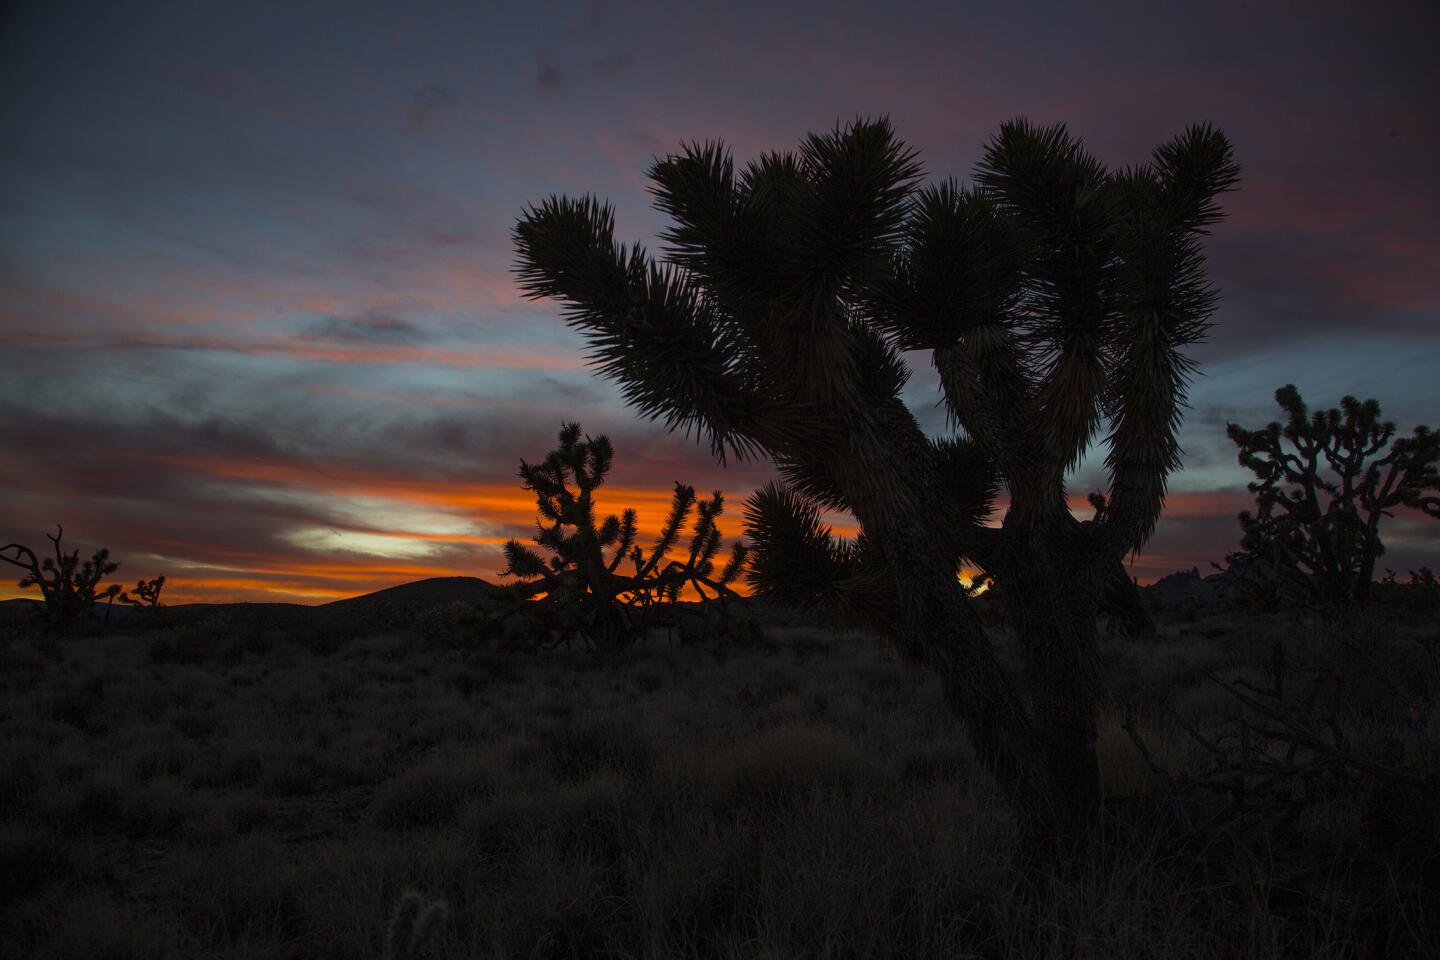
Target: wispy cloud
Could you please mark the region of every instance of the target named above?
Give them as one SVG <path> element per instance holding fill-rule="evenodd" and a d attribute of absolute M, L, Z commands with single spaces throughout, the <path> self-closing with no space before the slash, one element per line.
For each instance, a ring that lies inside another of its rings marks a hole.
<path fill-rule="evenodd" d="M 392 333 L 384 328 L 348 325 L 345 321 L 322 321 L 322 330 L 340 332 L 325 336 L 312 333 L 290 338 L 278 337 L 262 340 L 206 336 L 139 334 L 110 337 L 102 335 L 59 335 L 30 330 L 18 332 L 17 346 L 22 349 L 65 348 L 107 351 L 151 350 L 216 352 L 341 364 L 378 365 L 412 365 L 482 369 L 577 369 L 585 363 L 579 350 L 567 351 L 561 348 L 546 351 L 498 347 L 482 349 L 455 349 L 409 345 L 384 341 L 387 332 L 397 340 L 404 336 L 404 327 L 395 327 Z M 361 336 L 359 330 L 379 335 Z"/>
<path fill-rule="evenodd" d="M 369 312 L 355 317 L 326 317 L 312 325 L 300 335 L 300 339 L 352 343 L 358 342 L 399 343 L 424 339 L 424 331 L 415 323 L 390 314 L 378 312 Z"/>
<path fill-rule="evenodd" d="M 1177 21 L 1153 4 L 1110 18 L 1065 5 L 1025 19 L 1007 9 L 933 4 L 900 18 L 883 6 L 838 0 L 820 18 L 771 4 L 741 3 L 722 18 L 700 5 L 666 4 L 631 17 L 607 1 L 565 6 L 415 4 L 338 17 L 322 4 L 276 14 L 245 5 L 140 3 L 76 18 L 61 5 L 27 4 L 0 37 L 0 531 L 34 540 L 54 519 L 132 559 L 125 573 L 176 572 L 176 597 L 338 596 L 437 571 L 494 574 L 498 537 L 526 530 L 527 503 L 512 475 L 517 458 L 542 456 L 562 418 L 612 432 L 618 447 L 614 503 L 661 510 L 673 479 L 741 495 L 769 475 L 765 465 L 720 471 L 703 448 L 635 421 L 612 384 L 593 378 L 555 305 L 524 302 L 513 283 L 510 232 L 524 204 L 557 192 L 597 194 L 615 203 L 620 237 L 651 245 L 663 225 L 643 182 L 645 165 L 687 140 L 723 137 L 741 161 L 857 114 L 889 113 L 936 177 L 966 175 L 1001 119 L 1066 120 L 1109 163 L 1135 163 L 1191 121 L 1212 120 L 1232 135 L 1246 176 L 1208 246 L 1222 301 L 1185 427 L 1186 471 L 1175 479 L 1167 518 L 1133 569 L 1144 578 L 1220 558 L 1233 543 L 1245 478 L 1223 436 L 1225 419 L 1266 422 L 1274 386 L 1375 395 L 1407 425 L 1440 409 L 1432 369 L 1440 359 L 1440 196 L 1433 188 L 1440 134 L 1430 92 L 1440 87 L 1434 4 L 1245 7 L 1221 3 Z M 945 426 L 922 368 L 910 393 L 927 430 Z M 1426 529 L 1404 526 L 1389 559 L 1402 566 L 1424 556 Z"/>

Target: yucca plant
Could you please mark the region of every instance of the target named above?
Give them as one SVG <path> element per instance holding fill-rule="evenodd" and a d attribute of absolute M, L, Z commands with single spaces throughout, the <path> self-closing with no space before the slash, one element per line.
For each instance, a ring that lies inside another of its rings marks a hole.
<path fill-rule="evenodd" d="M 1203 337 L 1216 297 L 1205 276 L 1200 238 L 1221 216 L 1216 200 L 1239 176 L 1225 137 L 1207 126 L 1192 127 L 1139 167 L 1109 171 L 1064 128 L 1009 121 L 987 146 L 973 183 L 922 186 L 915 154 L 882 118 L 807 137 L 797 151 L 767 153 L 739 169 L 721 143 L 691 144 L 655 163 L 650 172 L 658 207 L 671 217 L 663 263 L 614 239 L 612 208 L 596 199 L 553 197 L 527 210 L 515 230 L 520 282 L 531 297 L 559 299 L 565 320 L 588 338 L 591 359 L 642 415 L 707 439 L 716 456 L 769 456 L 787 483 L 759 493 L 747 506 L 757 589 L 792 600 L 829 600 L 878 613 L 939 671 L 947 702 L 966 725 L 978 756 L 1008 790 L 1032 838 L 1078 838 L 1088 832 L 1098 810 L 1096 619 L 1106 595 L 1133 590 L 1122 560 L 1146 542 L 1162 510 L 1168 476 L 1179 464 L 1178 429 L 1192 363 L 1185 350 Z M 1026 659 L 1024 679 L 1003 669 L 956 572 L 969 562 L 993 576 Z M 956 435 L 931 440 L 899 396 L 908 372 L 903 351 L 926 351 L 938 372 Z M 1106 447 L 1109 485 L 1092 519 L 1080 520 L 1067 507 L 1066 475 L 1096 443 Z M 864 543 L 838 544 L 820 522 L 821 509 L 848 510 L 862 526 Z M 1000 526 L 987 525 L 1002 490 L 1007 506 Z"/>
<path fill-rule="evenodd" d="M 561 639 L 578 634 L 587 645 L 611 650 L 630 645 L 661 621 L 658 608 L 674 605 L 687 587 L 703 602 L 734 598 L 731 586 L 746 563 L 747 550 L 739 541 L 721 569 L 714 563 L 723 538 L 717 524 L 725 502 L 718 490 L 707 500 L 698 501 L 693 487 L 676 482 L 669 515 L 656 541 L 648 550 L 637 544 L 638 518 L 634 508 L 600 519 L 593 496 L 611 470 L 615 452 L 607 436 L 582 437 L 580 424 L 568 423 L 559 432 L 559 446 L 538 464 L 522 462 L 519 471 L 525 488 L 535 493 L 539 518 L 533 547 L 512 539 L 503 546 L 507 564 L 503 575 L 516 577 L 544 596 L 536 602 L 541 623 L 553 625 Z M 669 557 L 692 513 L 695 517 L 689 544 L 679 560 Z"/>
<path fill-rule="evenodd" d="M 112 603 L 122 590 L 115 583 L 101 590 L 100 583 L 119 568 L 119 563 L 109 560 L 109 549 L 103 548 L 96 550 L 91 559 L 81 562 L 79 547 L 67 552 L 62 549 L 63 527 L 58 525 L 56 535 L 45 534 L 53 546 L 53 557 L 40 558 L 28 547 L 18 543 L 12 543 L 0 548 L 0 559 L 27 572 L 18 584 L 22 589 L 38 585 L 42 596 L 41 613 L 47 628 L 57 630 L 69 628 L 92 613 L 97 602 L 103 598 Z"/>
<path fill-rule="evenodd" d="M 1256 474 L 1248 489 L 1256 495 L 1256 509 L 1239 514 L 1243 533 L 1241 550 L 1225 558 L 1231 567 L 1286 586 L 1312 604 L 1337 609 L 1366 606 L 1370 598 L 1377 559 L 1385 553 L 1380 533 L 1381 520 L 1402 506 L 1440 520 L 1440 434 L 1421 424 L 1408 436 L 1398 436 L 1395 423 L 1382 420 L 1378 401 L 1343 397 L 1340 407 L 1310 411 L 1294 384 L 1277 389 L 1275 399 L 1285 413 L 1285 423 L 1275 421 L 1253 432 L 1233 423 L 1227 425 L 1228 436 L 1239 447 L 1239 463 Z"/>
<path fill-rule="evenodd" d="M 122 592 L 119 596 L 120 602 L 140 610 L 145 610 L 153 612 L 159 610 L 162 606 L 159 599 L 166 581 L 164 575 L 150 580 L 139 580 L 133 590 L 133 594 L 129 592 Z"/>

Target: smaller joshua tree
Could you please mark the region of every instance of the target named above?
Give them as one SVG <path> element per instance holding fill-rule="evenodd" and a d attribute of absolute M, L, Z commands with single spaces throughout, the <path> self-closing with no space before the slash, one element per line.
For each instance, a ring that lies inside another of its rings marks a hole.
<path fill-rule="evenodd" d="M 694 488 L 677 482 L 668 518 L 653 546 L 648 551 L 637 544 L 637 513 L 632 509 L 599 519 L 593 497 L 613 466 L 613 449 L 607 436 L 582 437 L 580 424 L 568 423 L 559 432 L 559 446 L 538 464 L 522 461 L 519 473 L 526 489 L 534 491 L 540 516 L 533 547 L 512 539 L 504 547 L 507 566 L 502 575 L 517 577 L 533 593 L 545 592 L 536 609 L 544 623 L 557 631 L 561 642 L 578 636 L 589 646 L 612 650 L 632 644 L 662 620 L 662 609 L 674 604 L 687 586 L 704 601 L 727 600 L 735 596 L 730 586 L 746 564 L 746 547 L 737 541 L 727 562 L 717 571 L 715 561 L 722 539 L 717 523 L 725 502 L 719 490 L 708 500 L 698 502 Z M 695 517 L 688 547 L 677 560 L 669 558 L 692 511 Z"/>
<path fill-rule="evenodd" d="M 167 578 L 163 575 L 149 580 L 138 580 L 132 592 L 121 592 L 118 598 L 120 602 L 133 608 L 151 625 L 157 625 L 164 622 L 165 609 L 160 602 L 160 596 Z"/>
<path fill-rule="evenodd" d="M 27 572 L 18 584 L 22 589 L 38 585 L 42 594 L 44 619 L 48 627 L 58 630 L 71 626 L 80 618 L 90 614 L 99 598 L 107 598 L 112 602 L 120 592 L 118 584 L 100 590 L 99 582 L 118 569 L 119 563 L 110 561 L 108 549 L 102 548 L 96 551 L 90 560 L 80 562 L 79 547 L 67 553 L 61 547 L 64 527 L 57 525 L 57 534 L 45 536 L 52 542 L 54 555 L 40 560 L 32 549 L 17 543 L 11 543 L 0 549 L 0 559 Z"/>
<path fill-rule="evenodd" d="M 139 609 L 154 610 L 160 608 L 159 597 L 167 578 L 163 576 L 148 581 L 142 580 L 137 582 L 133 594 L 126 592 L 119 595 L 120 602 Z"/>
<path fill-rule="evenodd" d="M 1258 477 L 1247 486 L 1257 497 L 1257 509 L 1239 514 L 1243 534 L 1240 551 L 1227 557 L 1229 564 L 1273 585 L 1290 584 L 1312 603 L 1336 607 L 1364 606 L 1369 601 L 1376 560 L 1385 552 L 1379 530 L 1381 519 L 1403 505 L 1440 520 L 1440 434 L 1418 425 L 1410 436 L 1397 437 L 1395 423 L 1381 420 L 1378 401 L 1343 397 L 1340 408 L 1309 412 L 1294 384 L 1277 389 L 1275 397 L 1288 419 L 1251 432 L 1232 422 L 1226 432 L 1239 448 L 1239 462 Z"/>

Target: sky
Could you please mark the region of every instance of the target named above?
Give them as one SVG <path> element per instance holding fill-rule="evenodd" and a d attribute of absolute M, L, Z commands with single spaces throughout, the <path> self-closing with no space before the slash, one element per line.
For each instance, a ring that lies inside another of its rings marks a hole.
<path fill-rule="evenodd" d="M 858 116 L 888 115 L 933 178 L 967 177 L 989 137 L 1010 117 L 1065 123 L 1107 164 L 1135 164 L 1192 122 L 1211 121 L 1230 136 L 1245 176 L 1207 247 L 1221 298 L 1183 431 L 1185 459 L 1157 534 L 1131 566 L 1141 581 L 1218 560 L 1239 540 L 1235 514 L 1251 501 L 1224 424 L 1274 419 L 1273 390 L 1292 381 L 1314 405 L 1373 395 L 1402 430 L 1440 418 L 1440 57 L 1440 3 L 1297 3 L 665 3 L 71 2 L 0 5 L 0 539 L 38 545 L 57 522 L 75 545 L 110 547 L 125 581 L 167 574 L 166 600 L 322 602 L 433 575 L 497 576 L 503 540 L 533 531 L 533 502 L 518 485 L 517 461 L 544 457 L 564 420 L 612 437 L 618 456 L 602 507 L 636 506 L 654 528 L 675 480 L 728 493 L 727 534 L 739 535 L 739 502 L 772 473 L 763 462 L 720 468 L 703 446 L 640 420 L 584 364 L 580 337 L 561 323 L 556 304 L 523 300 L 515 287 L 510 230 L 526 205 L 556 193 L 594 193 L 617 206 L 617 235 L 655 246 L 663 222 L 646 191 L 645 169 L 684 141 L 722 138 L 741 161 Z M 1382 567 L 1440 566 L 1440 526 L 1403 515 L 1390 522 Z M 935 379 L 919 354 L 907 396 L 928 431 L 943 430 Z M 1099 484 L 1098 454 L 1072 480 L 1078 498 Z"/>

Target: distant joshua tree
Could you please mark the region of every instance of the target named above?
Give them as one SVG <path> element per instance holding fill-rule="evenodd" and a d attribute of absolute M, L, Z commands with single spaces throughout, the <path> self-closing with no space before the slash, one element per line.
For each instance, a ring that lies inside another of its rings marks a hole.
<path fill-rule="evenodd" d="M 160 606 L 159 597 L 166 581 L 164 575 L 148 581 L 144 580 L 138 581 L 135 587 L 133 596 L 129 593 L 121 593 L 119 598 L 121 602 L 140 609 L 155 609 Z"/>
<path fill-rule="evenodd" d="M 559 446 L 538 464 L 521 463 L 520 472 L 525 488 L 535 493 L 540 520 L 533 542 L 550 556 L 512 539 L 503 546 L 508 566 L 502 573 L 526 581 L 546 595 L 537 602 L 542 622 L 555 625 L 565 637 L 577 633 L 587 644 L 606 650 L 632 645 L 651 626 L 660 622 L 657 608 L 677 602 L 680 592 L 688 586 L 704 601 L 734 597 L 731 585 L 746 563 L 747 549 L 738 541 L 723 568 L 717 570 L 714 560 L 722 541 L 716 522 L 723 510 L 723 495 L 717 490 L 708 501 L 698 501 L 693 488 L 677 482 L 669 515 L 656 541 L 648 552 L 637 544 L 637 513 L 632 509 L 598 519 L 593 492 L 602 485 L 613 464 L 613 449 L 607 436 L 582 437 L 580 424 L 568 423 L 559 432 Z M 667 559 L 692 511 L 696 517 L 689 544 L 681 559 Z"/>
<path fill-rule="evenodd" d="M 144 615 L 151 625 L 160 623 L 165 612 L 164 605 L 160 603 L 160 596 L 166 581 L 166 577 L 161 576 L 148 580 L 138 580 L 132 592 L 121 592 L 118 598 L 120 602 L 133 608 Z"/>
<path fill-rule="evenodd" d="M 44 620 L 50 629 L 63 630 L 91 613 L 97 601 L 103 598 L 112 601 L 120 592 L 119 585 L 112 585 L 102 590 L 99 585 L 103 579 L 118 570 L 119 564 L 109 560 L 109 550 L 104 548 L 97 550 L 90 559 L 81 563 L 79 547 L 67 553 L 61 547 L 64 527 L 57 525 L 57 534 L 45 536 L 52 542 L 54 556 L 40 560 L 30 548 L 14 542 L 0 549 L 0 559 L 27 572 L 18 584 L 22 589 L 38 585 L 42 595 Z"/>
<path fill-rule="evenodd" d="M 1396 424 L 1382 420 L 1378 401 L 1343 397 L 1340 408 L 1309 412 L 1296 386 L 1288 384 L 1276 391 L 1275 398 L 1287 417 L 1253 432 L 1231 422 L 1226 430 L 1239 449 L 1239 462 L 1258 477 L 1247 486 L 1257 499 L 1256 511 L 1239 514 L 1243 533 L 1241 550 L 1226 558 L 1230 566 L 1306 598 L 1310 603 L 1334 608 L 1363 607 L 1370 601 L 1377 559 L 1385 553 L 1380 534 L 1381 520 L 1403 506 L 1440 520 L 1440 435 L 1422 424 L 1408 436 L 1396 437 Z"/>
<path fill-rule="evenodd" d="M 641 414 L 707 438 L 717 457 L 763 455 L 777 462 L 787 484 L 762 491 L 748 505 L 757 589 L 793 599 L 825 597 L 883 614 L 898 637 L 935 665 L 949 706 L 964 722 L 980 759 L 1007 789 L 1031 838 L 1078 840 L 1095 823 L 1101 795 L 1095 744 L 1098 707 L 1097 612 L 1108 597 L 1122 597 L 1116 608 L 1139 609 L 1122 561 L 1146 542 L 1162 510 L 1168 474 L 1180 464 L 1177 435 L 1192 363 L 1185 350 L 1204 336 L 1216 297 L 1206 278 L 1200 238 L 1222 215 L 1215 199 L 1238 181 L 1225 136 L 1207 126 L 1192 127 L 1139 167 L 1110 172 L 1064 129 L 1009 121 L 987 147 L 972 187 L 947 182 L 921 189 L 916 155 L 879 119 L 808 137 L 795 152 L 766 153 L 739 170 L 721 143 L 692 144 L 655 163 L 650 172 L 658 207 L 672 218 L 663 264 L 613 238 L 613 209 L 594 198 L 553 197 L 526 211 L 515 231 L 520 281 L 531 297 L 560 299 L 566 322 L 587 335 L 592 360 Z M 957 573 L 966 561 L 991 574 L 1026 657 L 1024 685 L 1004 670 Z M 900 396 L 908 374 L 902 351 L 928 351 L 958 435 L 930 440 Z M 1106 447 L 1109 487 L 1092 519 L 1079 520 L 1067 506 L 1066 475 L 1096 442 Z M 860 522 L 864 542 L 837 544 L 819 522 L 821 508 L 847 510 Z M 1001 487 L 1009 496 L 1003 524 L 986 526 Z"/>

